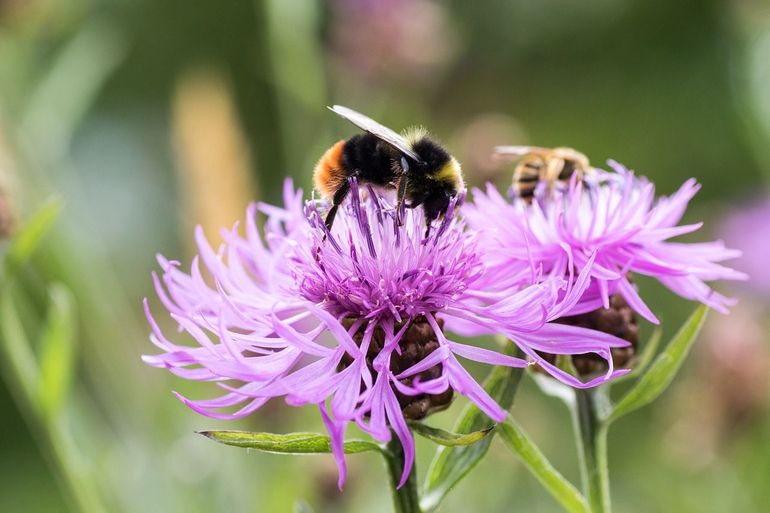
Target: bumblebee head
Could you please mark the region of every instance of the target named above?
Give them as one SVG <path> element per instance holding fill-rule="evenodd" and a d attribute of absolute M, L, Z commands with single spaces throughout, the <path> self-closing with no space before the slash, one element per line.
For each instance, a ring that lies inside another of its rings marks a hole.
<path fill-rule="evenodd" d="M 419 174 L 425 177 L 432 182 L 436 182 L 441 186 L 453 189 L 455 194 L 460 190 L 464 188 L 461 169 L 459 162 L 453 157 L 439 144 L 427 137 L 423 137 L 415 141 L 412 145 L 413 150 L 419 155 L 423 162 L 412 164 L 412 173 Z"/>
<path fill-rule="evenodd" d="M 424 200 L 424 210 L 427 224 L 430 225 L 431 222 L 443 216 L 446 212 L 452 199 L 457 194 L 448 189 L 440 188 L 431 191 Z"/>
<path fill-rule="evenodd" d="M 423 136 L 411 143 L 413 151 L 421 158 L 422 162 L 414 164 L 419 172 L 427 174 L 433 175 L 447 163 L 452 159 L 451 155 L 439 144 L 426 136 Z"/>

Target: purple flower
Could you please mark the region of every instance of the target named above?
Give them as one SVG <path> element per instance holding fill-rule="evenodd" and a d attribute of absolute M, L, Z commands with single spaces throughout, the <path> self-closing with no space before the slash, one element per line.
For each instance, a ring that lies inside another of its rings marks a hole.
<path fill-rule="evenodd" d="M 200 253 L 187 274 L 174 262 L 159 258 L 164 276 L 155 278 L 158 295 L 180 329 L 192 338 L 194 345 L 177 345 L 166 338 L 146 307 L 152 331 L 151 339 L 164 353 L 143 358 L 150 365 L 167 368 L 183 378 L 216 382 L 226 393 L 216 399 L 194 400 L 176 395 L 196 412 L 215 418 L 234 418 L 249 415 L 272 398 L 283 397 L 290 406 L 316 405 L 331 436 L 333 451 L 340 468 L 340 487 L 346 475 L 343 445 L 345 430 L 351 421 L 379 441 L 388 441 L 394 432 L 404 448 L 406 462 L 401 483 L 408 477 L 414 458 L 414 444 L 406 419 L 416 419 L 447 405 L 452 393 L 465 395 L 494 420 L 502 422 L 506 413 L 461 365 L 459 358 L 495 365 L 524 367 L 534 360 L 559 379 L 577 387 L 591 387 L 625 371 L 613 371 L 609 349 L 628 345 L 622 340 L 596 331 L 549 323 L 573 308 L 588 283 L 588 270 L 565 290 L 566 281 L 557 276 L 517 291 L 500 293 L 487 291 L 479 242 L 456 215 L 457 198 L 426 240 L 423 209 L 402 212 L 403 224 L 398 226 L 391 199 L 369 188 L 361 191 L 354 181 L 350 198 L 342 207 L 330 234 L 313 202 L 301 207 L 301 194 L 287 184 L 284 209 L 261 204 L 249 209 L 244 239 L 236 229 L 223 233 L 224 244 L 215 252 L 198 229 L 196 237 Z M 611 364 L 607 374 L 584 383 L 543 360 L 538 351 L 554 354 L 597 353 Z M 444 331 L 445 324 L 464 332 L 502 334 L 514 341 L 529 359 L 522 359 L 454 341 Z M 256 212 L 268 215 L 262 236 L 256 227 Z"/>
<path fill-rule="evenodd" d="M 734 209 L 721 223 L 718 231 L 731 245 L 739 249 L 742 253 L 741 257 L 735 262 L 735 267 L 747 273 L 752 279 L 746 284 L 752 291 L 766 298 L 770 298 L 770 269 L 767 264 L 768 249 L 770 245 L 767 235 L 770 224 L 770 195 L 766 194 L 761 197 L 742 205 L 740 209 Z"/>
<path fill-rule="evenodd" d="M 577 269 L 584 269 L 591 258 L 595 258 L 590 270 L 591 282 L 584 296 L 571 315 L 609 307 L 610 296 L 618 292 L 633 309 L 655 324 L 659 322 L 629 280 L 629 273 L 651 276 L 682 297 L 698 301 L 724 314 L 735 301 L 712 290 L 705 282 L 720 279 L 741 280 L 747 278 L 744 274 L 723 266 L 717 262 L 740 256 L 740 251 L 727 249 L 721 241 L 702 243 L 669 242 L 671 238 L 698 230 L 703 223 L 679 225 L 689 201 L 701 187 L 693 179 L 687 180 L 673 196 L 656 198 L 654 185 L 643 177 L 638 177 L 617 162 L 609 161 L 615 173 L 598 170 L 586 177 L 586 183 L 572 181 L 567 189 L 547 198 L 540 197 L 530 205 L 523 201 L 505 199 L 493 186 L 488 185 L 486 192 L 474 190 L 474 203 L 467 205 L 464 212 L 471 227 L 476 228 L 485 248 L 484 260 L 489 269 L 486 278 L 490 286 L 505 289 L 532 282 L 532 276 L 539 272 L 549 276 L 569 276 Z"/>

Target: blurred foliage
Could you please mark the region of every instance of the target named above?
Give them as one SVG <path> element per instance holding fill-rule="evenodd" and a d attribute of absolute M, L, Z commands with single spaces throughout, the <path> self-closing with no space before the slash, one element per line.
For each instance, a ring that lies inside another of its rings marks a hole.
<path fill-rule="evenodd" d="M 0 190 L 23 227 L 52 193 L 62 198 L 62 215 L 30 260 L 19 268 L 13 304 L 32 351 L 30 367 L 46 374 L 35 397 L 61 420 L 42 422 L 6 369 L 1 389 L 0 511 L 99 511 L 290 511 L 301 498 L 316 511 L 390 511 L 385 474 L 375 454 L 353 455 L 346 493 L 336 491 L 336 470 L 330 456 L 284 458 L 221 447 L 195 434 L 194 430 L 237 429 L 277 432 L 321 430 L 314 412 L 271 405 L 241 422 L 221 422 L 197 416 L 172 397 L 169 389 L 204 398 L 211 390 L 144 367 L 138 356 L 150 351 L 140 298 L 154 298 L 150 277 L 156 251 L 189 262 L 190 225 L 231 223 L 248 193 L 275 202 L 286 174 L 309 190 L 313 163 L 327 146 L 355 131 L 325 110 L 327 103 L 351 105 L 395 128 L 422 123 L 456 152 L 472 185 L 491 179 L 507 187 L 511 170 L 482 165 L 488 148 L 501 143 L 575 146 L 599 163 L 613 157 L 655 180 L 665 194 L 693 175 L 705 184 L 688 216 L 713 226 L 718 215 L 764 188 L 770 175 L 770 97 L 766 88 L 770 58 L 770 9 L 761 0 L 585 0 L 493 0 L 485 2 L 422 0 L 266 0 L 215 2 L 171 0 L 0 0 Z M 689 420 L 676 391 L 688 390 L 688 402 L 714 408 L 735 401 L 707 383 L 742 369 L 717 369 L 722 359 L 700 360 L 698 343 L 684 373 L 655 406 L 618 421 L 608 441 L 616 512 L 763 512 L 770 509 L 770 454 L 767 380 L 740 380 L 757 398 L 729 426 L 710 438 L 705 458 L 700 425 Z M 447 499 L 441 511 L 548 511 L 558 507 L 507 450 L 492 450 Z M 576 483 L 578 474 L 566 412 L 524 378 L 513 413 L 555 467 Z M 639 284 L 662 319 L 667 340 L 692 307 L 642 279 Z M 755 302 L 755 314 L 733 327 L 736 331 L 754 329 L 761 339 L 749 360 L 768 362 L 766 304 Z M 86 497 L 72 500 L 72 476 L 98 475 Z M 430 423 L 449 430 L 465 404 L 459 401 Z M 418 439 L 418 470 L 424 474 L 432 453 L 432 442 Z"/>

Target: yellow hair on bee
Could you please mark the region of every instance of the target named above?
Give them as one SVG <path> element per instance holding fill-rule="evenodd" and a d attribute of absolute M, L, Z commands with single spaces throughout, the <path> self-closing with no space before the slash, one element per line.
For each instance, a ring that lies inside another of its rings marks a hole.
<path fill-rule="evenodd" d="M 460 190 L 464 188 L 464 184 L 461 167 L 458 161 L 453 157 L 433 175 L 433 179 L 454 185 L 456 190 Z"/>
<path fill-rule="evenodd" d="M 402 135 L 407 142 L 411 145 L 424 138 L 428 136 L 428 131 L 425 127 L 421 126 L 413 126 L 406 129 L 402 132 Z"/>

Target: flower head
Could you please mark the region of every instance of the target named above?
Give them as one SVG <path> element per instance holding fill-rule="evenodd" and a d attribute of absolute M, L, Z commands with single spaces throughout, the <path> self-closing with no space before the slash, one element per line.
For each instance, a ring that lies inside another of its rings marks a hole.
<path fill-rule="evenodd" d="M 741 256 L 735 263 L 735 267 L 751 276 L 751 280 L 746 284 L 746 288 L 758 295 L 765 298 L 770 298 L 770 270 L 767 265 L 767 228 L 770 224 L 770 194 L 766 194 L 750 201 L 742 202 L 740 207 L 733 209 L 721 222 L 718 231 L 728 243 L 742 252 Z"/>
<path fill-rule="evenodd" d="M 592 256 L 596 258 L 590 270 L 591 282 L 584 296 L 571 315 L 609 307 L 611 295 L 618 292 L 634 310 L 652 322 L 659 322 L 629 280 L 629 273 L 651 276 L 682 297 L 698 301 L 724 313 L 734 301 L 712 290 L 705 282 L 721 279 L 746 279 L 745 275 L 718 264 L 741 253 L 726 248 L 722 242 L 692 243 L 670 242 L 671 238 L 698 230 L 703 223 L 679 225 L 688 203 L 701 187 L 693 179 L 687 180 L 673 196 L 656 198 L 654 184 L 610 160 L 614 173 L 598 170 L 583 183 L 573 180 L 567 189 L 529 204 L 505 198 L 490 185 L 485 192 L 474 190 L 474 202 L 465 209 L 469 225 L 477 229 L 486 249 L 485 262 L 491 271 L 486 275 L 490 286 L 506 288 L 531 282 L 535 272 L 564 277 L 584 267 Z"/>
<path fill-rule="evenodd" d="M 166 339 L 147 308 L 153 341 L 164 353 L 144 358 L 148 364 L 168 369 L 184 378 L 217 382 L 225 394 L 213 400 L 192 400 L 179 396 L 192 410 L 216 418 L 238 418 L 256 410 L 271 398 L 283 397 L 289 405 L 316 405 L 332 438 L 332 447 L 340 468 L 340 487 L 345 479 L 343 441 L 346 428 L 352 421 L 376 439 L 387 442 L 394 432 L 404 447 L 405 465 L 402 481 L 408 477 L 414 459 L 414 443 L 406 421 L 446 407 L 453 394 L 465 395 L 494 420 L 502 421 L 506 413 L 461 365 L 460 358 L 496 365 L 523 367 L 536 360 L 559 379 L 579 387 L 593 386 L 623 371 L 612 371 L 585 383 L 544 361 L 538 352 L 565 354 L 596 353 L 611 363 L 610 348 L 628 345 L 625 341 L 592 330 L 549 323 L 574 307 L 588 281 L 587 271 L 564 291 L 565 281 L 557 277 L 515 292 L 490 294 L 485 288 L 479 242 L 456 215 L 457 197 L 426 239 L 423 210 L 414 208 L 396 216 L 392 197 L 369 188 L 361 190 L 354 180 L 349 200 L 342 206 L 330 233 L 313 202 L 301 207 L 300 195 L 287 185 L 284 209 L 259 204 L 250 208 L 245 239 L 238 235 L 237 227 L 223 234 L 225 243 L 215 252 L 199 230 L 196 236 L 200 254 L 187 274 L 175 263 L 160 259 L 164 277 L 155 279 L 159 296 L 172 317 L 196 344 L 180 346 Z M 515 341 L 530 360 L 456 342 L 444 331 L 445 326 L 466 333 L 500 333 Z M 254 218 L 258 210 L 267 215 L 263 238 L 259 235 Z"/>

